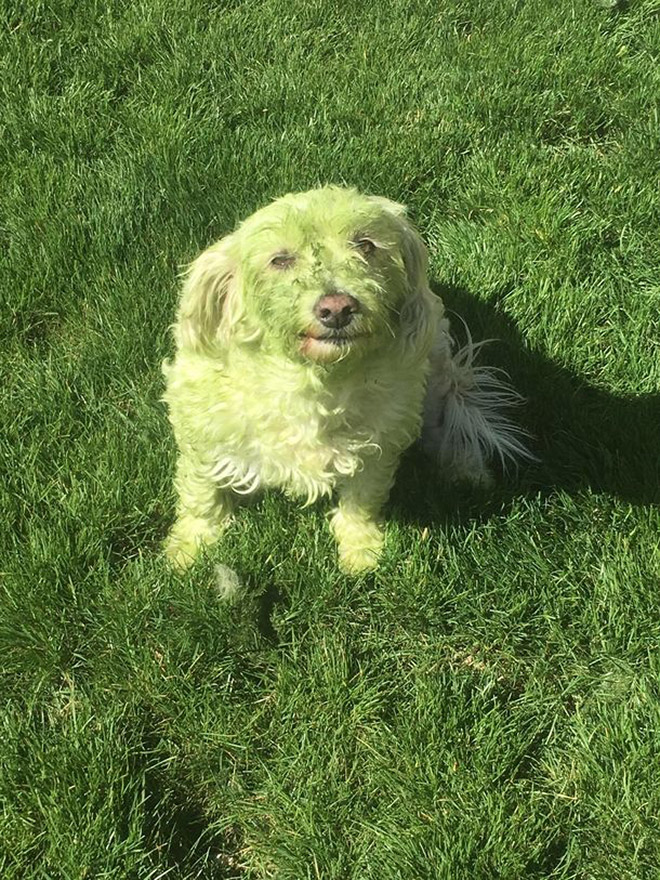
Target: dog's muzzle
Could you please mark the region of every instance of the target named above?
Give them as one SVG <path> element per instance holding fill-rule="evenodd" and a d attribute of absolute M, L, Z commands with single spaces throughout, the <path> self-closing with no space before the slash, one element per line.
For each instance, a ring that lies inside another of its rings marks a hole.
<path fill-rule="evenodd" d="M 360 310 L 360 304 L 354 297 L 343 293 L 334 293 L 321 296 L 314 305 L 313 314 L 321 326 L 333 331 L 342 330 L 352 322 L 354 317 Z"/>
<path fill-rule="evenodd" d="M 357 299 L 345 293 L 332 293 L 321 296 L 316 302 L 312 310 L 315 321 L 315 326 L 302 334 L 301 353 L 308 359 L 323 363 L 330 363 L 344 357 L 360 340 L 364 334 L 358 323 L 354 319 L 363 311 Z"/>

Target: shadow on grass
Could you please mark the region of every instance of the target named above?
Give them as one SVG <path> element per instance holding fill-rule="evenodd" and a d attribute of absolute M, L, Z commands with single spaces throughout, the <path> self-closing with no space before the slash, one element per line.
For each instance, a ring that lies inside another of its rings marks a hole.
<path fill-rule="evenodd" d="M 276 606 L 285 599 L 274 584 L 269 584 L 261 594 L 258 599 L 257 612 L 257 627 L 262 637 L 275 646 L 278 644 L 279 640 L 277 632 L 273 624 L 272 618 Z"/>
<path fill-rule="evenodd" d="M 635 505 L 660 504 L 660 394 L 621 396 L 593 386 L 572 371 L 529 349 L 515 325 L 496 307 L 479 301 L 463 289 L 436 285 L 435 290 L 449 310 L 466 322 L 474 339 L 494 339 L 483 353 L 482 361 L 506 369 L 513 384 L 526 398 L 526 405 L 511 416 L 533 435 L 531 446 L 540 462 L 522 465 L 518 474 L 498 481 L 497 489 L 488 493 L 473 491 L 449 492 L 441 507 L 441 516 L 450 518 L 485 517 L 515 496 L 544 493 L 559 489 L 572 493 L 587 489 L 613 495 Z M 414 449 L 406 455 L 392 497 L 396 515 L 407 521 L 428 522 L 429 518 L 420 508 L 420 499 L 433 481 L 430 465 L 420 462 L 420 450 Z M 453 319 L 453 329 L 460 337 L 461 321 Z"/>
<path fill-rule="evenodd" d="M 146 819 L 144 833 L 147 844 L 156 857 L 156 867 L 164 872 L 158 876 L 213 878 L 215 880 L 236 880 L 244 876 L 238 855 L 240 848 L 240 834 L 238 829 L 222 833 L 212 830 L 204 811 L 199 797 L 176 788 L 165 771 L 148 769 L 145 774 L 145 811 Z M 157 746 L 157 737 L 147 735 L 145 744 L 148 750 Z"/>

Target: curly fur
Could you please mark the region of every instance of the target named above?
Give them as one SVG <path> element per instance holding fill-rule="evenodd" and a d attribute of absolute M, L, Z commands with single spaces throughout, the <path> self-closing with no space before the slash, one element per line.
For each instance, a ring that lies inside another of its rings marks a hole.
<path fill-rule="evenodd" d="M 175 484 L 178 495 L 177 517 L 166 544 L 167 557 L 179 568 L 190 564 L 202 546 L 217 540 L 237 500 L 260 489 L 278 488 L 308 504 L 336 494 L 337 504 L 331 519 L 342 568 L 352 574 L 375 567 L 384 542 L 379 517 L 391 487 L 401 453 L 421 436 L 424 413 L 423 443 L 443 467 L 478 481 L 486 476 L 486 459 L 493 454 L 508 457 L 525 452 L 519 437 L 499 411 L 515 394 L 490 370 L 473 367 L 474 346 L 455 354 L 441 301 L 428 290 L 426 249 L 402 207 L 384 198 L 364 196 L 351 189 L 328 187 L 283 197 L 252 215 L 233 233 L 207 249 L 191 265 L 186 275 L 175 325 L 176 356 L 165 366 L 166 400 L 179 451 Z M 326 321 L 349 321 L 344 327 L 328 327 Z M 338 312 L 342 302 L 351 313 L 348 320 Z"/>

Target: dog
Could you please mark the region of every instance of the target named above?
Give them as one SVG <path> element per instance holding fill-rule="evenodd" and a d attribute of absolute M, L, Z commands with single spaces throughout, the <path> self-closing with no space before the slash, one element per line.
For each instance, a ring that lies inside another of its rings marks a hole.
<path fill-rule="evenodd" d="M 428 287 L 426 248 L 402 205 L 349 188 L 327 186 L 277 199 L 245 220 L 236 230 L 201 253 L 186 273 L 174 328 L 176 355 L 164 365 L 166 402 L 179 453 L 175 482 L 178 499 L 176 519 L 166 542 L 166 555 L 176 568 L 186 568 L 202 548 L 215 542 L 229 521 L 237 501 L 262 489 L 277 488 L 309 505 L 324 497 L 337 496 L 330 520 L 342 571 L 354 575 L 376 568 L 385 541 L 380 516 L 392 486 L 401 454 L 419 438 L 445 475 L 481 483 L 489 480 L 488 460 L 496 456 L 505 460 L 527 455 L 523 435 L 503 413 L 518 397 L 495 370 L 474 366 L 478 345 L 471 343 L 456 351 L 442 302 Z"/>

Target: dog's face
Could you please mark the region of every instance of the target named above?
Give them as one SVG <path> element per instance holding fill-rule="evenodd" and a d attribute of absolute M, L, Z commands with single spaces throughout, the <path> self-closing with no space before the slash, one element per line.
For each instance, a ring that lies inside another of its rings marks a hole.
<path fill-rule="evenodd" d="M 183 294 L 179 317 L 179 344 L 201 347 L 233 343 L 261 346 L 274 354 L 316 363 L 329 364 L 398 342 L 409 345 L 426 330 L 430 294 L 426 285 L 426 249 L 400 206 L 385 199 L 363 196 L 353 190 L 329 187 L 283 197 L 252 215 L 235 232 L 207 250 L 192 265 Z"/>

